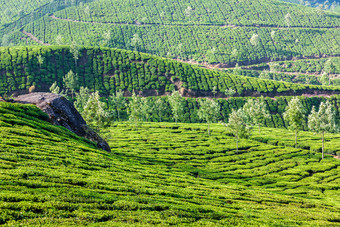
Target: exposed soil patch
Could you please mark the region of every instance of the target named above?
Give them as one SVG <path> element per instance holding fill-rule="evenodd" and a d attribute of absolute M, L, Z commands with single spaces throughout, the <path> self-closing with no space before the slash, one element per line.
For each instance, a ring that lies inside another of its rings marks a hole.
<path fill-rule="evenodd" d="M 40 44 L 47 46 L 51 45 L 47 43 L 44 43 L 44 42 L 40 40 L 32 34 L 27 32 L 23 30 L 21 30 L 22 33 L 29 37 L 34 41 Z"/>

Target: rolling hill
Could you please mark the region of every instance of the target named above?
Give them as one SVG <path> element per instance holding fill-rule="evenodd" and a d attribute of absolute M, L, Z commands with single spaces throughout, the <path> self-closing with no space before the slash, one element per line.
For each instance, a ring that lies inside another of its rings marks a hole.
<path fill-rule="evenodd" d="M 233 139 L 227 135 L 221 127 L 213 127 L 213 137 L 207 138 L 205 127 L 197 125 L 173 124 L 146 124 L 136 132 L 127 124 L 117 125 L 106 133 L 114 152 L 108 153 L 94 148 L 92 144 L 63 129 L 46 122 L 46 115 L 34 106 L 20 104 L 0 103 L 0 164 L 1 168 L 0 183 L 0 224 L 9 225 L 45 225 L 54 226 L 67 225 L 116 226 L 157 225 L 220 226 L 231 225 L 235 226 L 254 225 L 268 226 L 277 225 L 293 225 L 338 226 L 340 221 L 340 209 L 337 196 L 340 162 L 329 155 L 321 162 L 321 155 L 311 151 L 270 145 L 250 140 L 242 140 L 240 153 L 233 153 Z M 210 151 L 202 153 L 202 148 Z M 174 137 L 168 137 L 170 132 Z M 150 149 L 150 143 L 154 149 Z"/>
<path fill-rule="evenodd" d="M 161 2 L 157 1 L 131 2 L 117 0 L 103 1 L 99 0 L 80 6 L 69 7 L 63 10 L 57 11 L 20 27 L 19 31 L 11 30 L 7 35 L 8 42 L 21 45 L 57 44 L 56 38 L 62 35 L 62 43 L 69 44 L 73 41 L 86 46 L 105 46 L 123 49 L 136 50 L 164 57 L 176 58 L 188 61 L 208 62 L 214 64 L 221 64 L 225 66 L 233 66 L 237 62 L 244 65 L 275 60 L 310 57 L 340 56 L 339 41 L 340 14 L 326 12 L 320 15 L 316 9 L 277 1 L 210 1 L 199 2 L 186 0 Z M 254 44 L 250 43 L 251 37 L 258 35 L 258 39 Z"/>
<path fill-rule="evenodd" d="M 293 95 L 331 95 L 340 93 L 340 87 L 295 84 L 278 81 L 239 76 L 218 71 L 212 70 L 189 64 L 137 52 L 106 48 L 79 48 L 78 59 L 74 59 L 69 47 L 51 46 L 53 47 L 22 47 L 0 48 L 0 56 L 2 60 L 0 66 L 0 94 L 10 94 L 14 92 L 27 91 L 33 85 L 41 91 L 48 91 L 49 87 L 56 81 L 61 88 L 63 88 L 62 78 L 71 70 L 78 74 L 78 85 L 99 91 L 101 95 L 108 96 L 120 90 L 125 91 L 130 94 L 135 90 L 146 96 L 162 95 L 175 89 L 180 91 L 184 97 L 206 97 L 213 96 L 212 91 L 215 87 L 217 97 L 226 97 L 224 93 L 226 89 L 233 89 L 237 92 L 236 96 L 259 96 L 263 95 L 271 97 Z M 40 55 L 42 62 L 37 61 Z"/>

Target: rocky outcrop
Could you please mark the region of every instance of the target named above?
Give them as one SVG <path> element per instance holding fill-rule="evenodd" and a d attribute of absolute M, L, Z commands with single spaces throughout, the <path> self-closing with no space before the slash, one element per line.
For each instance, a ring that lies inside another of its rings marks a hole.
<path fill-rule="evenodd" d="M 86 138 L 96 143 L 98 147 L 107 151 L 110 152 L 111 150 L 107 142 L 103 139 L 95 132 L 88 127 L 85 121 L 78 111 L 75 108 L 71 102 L 70 102 L 64 97 L 56 94 L 48 93 L 37 92 L 19 96 L 15 98 L 16 102 L 33 104 L 49 115 L 51 123 L 62 126 L 73 132 L 79 136 Z"/>

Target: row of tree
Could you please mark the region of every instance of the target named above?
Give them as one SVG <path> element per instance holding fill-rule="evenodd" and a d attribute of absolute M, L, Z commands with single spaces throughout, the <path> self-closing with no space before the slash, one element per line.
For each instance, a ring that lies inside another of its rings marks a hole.
<path fill-rule="evenodd" d="M 115 111 L 118 116 L 118 120 L 120 120 L 120 110 L 126 106 L 129 120 L 134 123 L 136 130 L 139 124 L 144 121 L 148 121 L 154 112 L 158 113 L 160 123 L 162 120 L 162 113 L 170 106 L 173 118 L 176 123 L 183 112 L 182 97 L 178 91 L 173 91 L 171 95 L 167 96 L 169 106 L 160 98 L 153 102 L 145 97 L 140 97 L 133 92 L 131 99 L 127 102 L 122 91 L 117 92 L 109 97 L 111 105 L 106 108 L 105 102 L 102 102 L 98 91 L 93 93 L 87 88 L 81 87 L 79 93 L 75 93 L 76 81 L 76 75 L 71 71 L 63 78 L 65 90 L 61 91 L 57 85 L 53 84 L 50 89 L 52 93 L 70 94 L 75 100 L 74 104 L 77 109 L 82 115 L 89 125 L 95 128 L 100 128 L 110 124 L 114 118 Z M 249 137 L 252 127 L 257 126 L 259 130 L 259 134 L 261 134 L 261 126 L 265 126 L 265 119 L 272 118 L 263 97 L 256 99 L 249 99 L 242 108 L 237 110 L 233 109 L 230 115 L 227 123 L 222 122 L 235 137 L 236 141 L 236 149 L 238 152 L 238 145 L 240 138 Z M 321 102 L 317 112 L 314 105 L 308 117 L 308 129 L 320 134 L 322 139 L 322 159 L 324 156 L 324 133 L 338 132 L 338 128 L 336 118 L 336 114 L 330 101 Z M 306 121 L 306 110 L 298 97 L 291 99 L 283 114 L 283 118 L 290 129 L 294 130 L 295 134 L 295 145 L 297 148 L 297 143 L 298 131 L 303 130 L 303 126 Z M 197 114 L 199 118 L 208 124 L 208 135 L 210 135 L 210 124 L 216 122 L 220 119 L 221 111 L 220 103 L 213 99 L 199 99 L 199 108 Z"/>
<path fill-rule="evenodd" d="M 322 160 L 324 157 L 324 137 L 325 133 L 332 133 L 340 131 L 336 120 L 336 114 L 332 106 L 329 101 L 323 102 L 320 105 L 317 112 L 314 105 L 311 112 L 307 117 L 305 108 L 297 97 L 295 97 L 289 102 L 285 112 L 283 115 L 285 120 L 290 125 L 287 127 L 295 132 L 295 147 L 297 147 L 297 142 L 298 132 L 303 129 L 303 125 L 306 119 L 308 119 L 308 129 L 321 135 L 322 143 Z M 229 118 L 228 123 L 223 123 L 235 137 L 236 141 L 236 149 L 238 152 L 238 143 L 240 138 L 249 137 L 253 125 L 259 125 L 259 130 L 264 118 L 271 117 L 262 99 L 254 100 L 251 99 L 245 104 L 243 108 L 237 110 L 233 110 Z"/>

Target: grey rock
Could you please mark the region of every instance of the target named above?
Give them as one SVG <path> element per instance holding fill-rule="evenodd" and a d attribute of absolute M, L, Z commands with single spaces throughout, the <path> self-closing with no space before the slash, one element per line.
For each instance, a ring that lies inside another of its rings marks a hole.
<path fill-rule="evenodd" d="M 56 94 L 50 93 L 36 92 L 16 97 L 14 101 L 27 104 L 33 104 L 49 115 L 51 123 L 62 126 L 73 132 L 79 136 L 83 137 L 92 141 L 96 143 L 98 148 L 111 152 L 111 150 L 107 142 L 98 135 L 98 134 L 88 127 L 85 121 L 78 111 L 75 108 L 72 103 L 68 101 L 65 97 Z"/>

